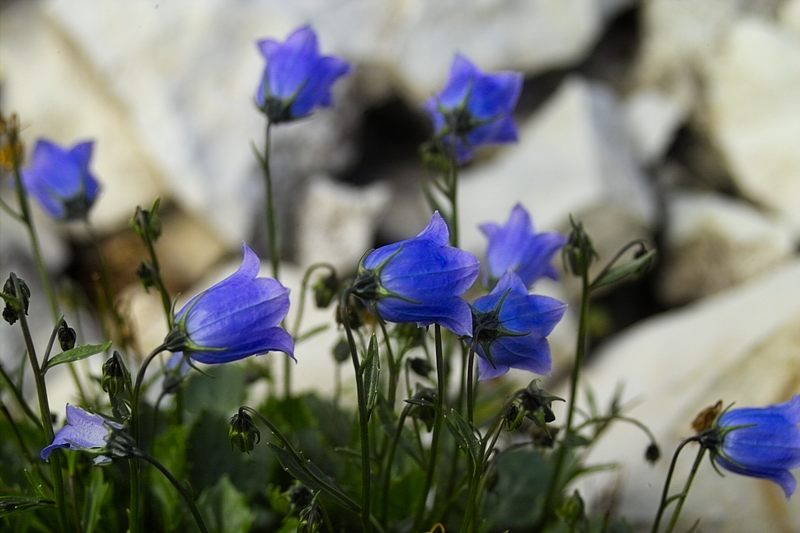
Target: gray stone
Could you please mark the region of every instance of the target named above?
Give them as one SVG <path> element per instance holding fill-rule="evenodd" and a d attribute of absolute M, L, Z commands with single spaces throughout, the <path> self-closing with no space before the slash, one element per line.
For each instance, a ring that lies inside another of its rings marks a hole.
<path fill-rule="evenodd" d="M 357 189 L 346 185 L 338 184 L 325 177 L 319 177 L 310 183 L 306 197 L 299 211 L 297 240 L 298 246 L 297 264 L 305 266 L 318 262 L 330 262 L 338 271 L 345 272 L 354 271 L 360 258 L 373 244 L 376 222 L 389 201 L 389 192 L 385 184 L 380 183 L 365 189 Z"/>
<path fill-rule="evenodd" d="M 679 304 L 709 295 L 759 275 L 790 257 L 794 249 L 790 233 L 785 227 L 744 203 L 712 194 L 675 194 L 667 200 L 668 213 L 662 258 L 662 275 L 659 279 L 659 292 L 666 303 Z"/>
<path fill-rule="evenodd" d="M 665 154 L 677 130 L 685 119 L 688 111 L 687 106 L 675 98 L 655 90 L 641 90 L 632 94 L 625 99 L 624 106 L 624 116 L 630 139 L 638 160 L 644 165 L 651 165 L 659 161 Z"/>
<path fill-rule="evenodd" d="M 598 219 L 597 223 L 585 222 L 590 231 L 614 226 L 620 228 L 605 239 L 598 237 L 595 242 L 601 255 L 608 257 L 629 240 L 642 237 L 656 216 L 653 194 L 637 163 L 614 95 L 601 85 L 593 84 L 578 78 L 571 78 L 566 81 L 540 112 L 519 126 L 520 145 L 499 148 L 499 153 L 492 161 L 463 172 L 461 186 L 462 243 L 470 250 L 485 249 L 485 238 L 478 232 L 478 224 L 487 221 L 505 222 L 513 205 L 520 201 L 529 211 L 538 231 L 547 230 L 566 225 L 568 215 Z"/>
<path fill-rule="evenodd" d="M 708 131 L 721 153 L 735 183 L 744 195 L 784 218 L 793 225 L 796 233 L 800 235 L 800 154 L 797 148 L 797 140 L 800 136 L 800 104 L 796 89 L 800 84 L 800 37 L 777 26 L 755 18 L 743 18 L 732 27 L 714 60 L 707 63 L 705 70 L 707 97 L 706 107 Z"/>

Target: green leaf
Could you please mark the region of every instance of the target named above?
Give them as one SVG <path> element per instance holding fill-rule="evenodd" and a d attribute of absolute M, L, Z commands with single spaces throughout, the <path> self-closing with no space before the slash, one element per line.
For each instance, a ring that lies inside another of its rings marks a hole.
<path fill-rule="evenodd" d="M 250 530 L 256 515 L 251 511 L 243 494 L 236 489 L 227 476 L 223 476 L 215 485 L 202 493 L 197 503 L 204 516 L 204 520 L 209 532 L 228 533 L 246 533 Z"/>
<path fill-rule="evenodd" d="M 287 472 L 311 490 L 317 490 L 321 491 L 330 497 L 343 507 L 353 512 L 359 512 L 359 506 L 350 498 L 323 472 L 309 461 L 302 462 L 289 451 L 273 443 L 269 443 L 269 447 L 276 456 Z"/>
<path fill-rule="evenodd" d="M 108 341 L 99 345 L 84 345 L 76 347 L 61 353 L 49 359 L 42 370 L 43 373 L 55 366 L 60 364 L 72 362 L 84 359 L 96 354 L 104 352 L 112 345 L 112 341 Z"/>
<path fill-rule="evenodd" d="M 627 279 L 625 278 L 635 279 L 645 272 L 654 260 L 656 254 L 656 250 L 649 250 L 644 253 L 623 264 L 614 267 L 610 269 L 600 278 L 593 281 L 590 288 L 593 290 Z"/>
<path fill-rule="evenodd" d="M 45 500 L 34 497 L 22 496 L 0 496 L 0 518 L 5 517 L 14 513 L 54 507 L 54 502 L 50 500 Z"/>
<path fill-rule="evenodd" d="M 101 517 L 102 510 L 110 493 L 111 485 L 104 481 L 103 473 L 102 469 L 95 468 L 90 471 L 90 476 L 89 486 L 86 492 L 86 498 L 84 502 L 83 515 L 82 521 L 85 533 L 93 533 Z"/>
<path fill-rule="evenodd" d="M 217 365 L 206 370 L 207 375 L 193 373 L 187 382 L 184 394 L 184 403 L 189 413 L 194 417 L 205 410 L 218 414 L 224 415 L 226 419 L 231 413 L 236 411 L 244 402 L 247 394 L 247 386 L 244 368 L 240 365 Z"/>
<path fill-rule="evenodd" d="M 472 462 L 473 467 L 479 464 L 479 458 L 482 459 L 481 454 L 481 444 L 479 439 L 473 426 L 454 409 L 450 409 L 449 413 L 445 413 L 444 418 L 447 425 L 459 445 L 469 456 Z"/>
<path fill-rule="evenodd" d="M 369 417 L 375 406 L 377 401 L 380 382 L 380 360 L 376 335 L 374 333 L 371 337 L 365 360 L 361 370 L 366 391 L 366 406 Z"/>

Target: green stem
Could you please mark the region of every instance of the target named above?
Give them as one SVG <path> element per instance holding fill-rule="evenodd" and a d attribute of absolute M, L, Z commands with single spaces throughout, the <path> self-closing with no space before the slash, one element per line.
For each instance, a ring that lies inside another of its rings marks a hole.
<path fill-rule="evenodd" d="M 18 213 L 1 198 L 0 199 L 0 209 L 6 212 L 9 216 L 18 221 L 22 223 L 25 223 L 24 217 L 19 213 Z"/>
<path fill-rule="evenodd" d="M 38 464 L 34 462 L 34 459 L 27 447 L 17 425 L 8 409 L 2 399 L 0 399 L 0 410 L 6 418 L 14 434 L 19 447 L 28 462 L 36 467 Z"/>
<path fill-rule="evenodd" d="M 166 323 L 168 332 L 173 329 L 173 322 L 174 318 L 172 310 L 172 301 L 161 274 L 160 265 L 153 240 L 147 231 L 142 238 L 147 250 L 150 260 L 150 264 L 153 276 L 153 280 L 159 293 Z"/>
<path fill-rule="evenodd" d="M 304 474 L 313 479 L 319 486 L 323 488 L 328 495 L 336 499 L 346 508 L 354 512 L 361 512 L 361 508 L 354 500 L 337 488 L 333 486 L 327 481 L 319 476 L 312 470 L 306 467 L 307 461 L 294 447 L 286 436 L 268 419 L 259 412 L 252 408 L 247 406 L 241 406 L 240 411 L 246 411 L 260 420 L 269 428 L 271 433 L 279 440 L 284 449 L 292 455 L 295 462 L 299 468 L 303 469 Z M 371 516 L 368 520 L 372 520 Z"/>
<path fill-rule="evenodd" d="M 474 407 L 477 383 L 474 377 L 475 340 L 473 339 L 470 346 L 466 360 L 466 371 L 467 375 L 466 382 L 467 404 L 467 409 L 468 421 L 472 426 L 474 417 Z"/>
<path fill-rule="evenodd" d="M 705 446 L 701 445 L 683 489 L 683 490 L 678 497 L 678 502 L 674 511 L 667 529 L 667 533 L 671 533 L 674 529 L 683 507 L 694 479 L 701 463 L 706 450 Z"/>
<path fill-rule="evenodd" d="M 429 465 L 426 472 L 426 477 L 417 507 L 414 523 L 413 531 L 419 531 L 424 520 L 427 498 L 433 482 L 438 454 L 439 444 L 442 424 L 444 416 L 445 390 L 445 375 L 441 328 L 437 323 L 434 327 L 435 337 L 435 347 L 437 374 L 437 382 L 438 388 L 436 400 L 436 408 L 431 443 Z"/>
<path fill-rule="evenodd" d="M 6 383 L 8 388 L 10 389 L 15 399 L 20 406 L 27 417 L 38 429 L 43 430 L 42 421 L 38 419 L 33 411 L 25 400 L 21 392 L 13 382 L 11 378 L 5 370 L 1 363 L 0 366 L 0 375 Z"/>
<path fill-rule="evenodd" d="M 183 498 L 190 510 L 201 533 L 209 533 L 205 525 L 202 517 L 191 495 L 188 491 L 174 476 L 166 467 L 154 458 L 143 452 L 137 450 L 134 454 L 134 456 L 151 464 L 163 474 L 175 488 Z"/>
<path fill-rule="evenodd" d="M 123 346 L 125 345 L 124 326 L 123 320 L 116 307 L 114 301 L 114 297 L 111 287 L 109 271 L 104 255 L 99 244 L 99 239 L 92 225 L 86 216 L 84 223 L 89 239 L 98 262 L 101 299 L 104 303 L 111 317 L 116 335 L 116 341 Z"/>
<path fill-rule="evenodd" d="M 388 505 L 390 493 L 391 468 L 398 443 L 401 436 L 405 421 L 411 406 L 407 405 L 402 411 L 398 421 L 397 427 L 390 444 L 385 462 L 383 466 L 382 492 L 383 496 L 382 501 L 383 502 L 381 516 L 381 522 L 385 524 L 387 519 L 388 511 Z"/>
<path fill-rule="evenodd" d="M 690 443 L 698 441 L 698 437 L 691 437 L 681 442 L 673 454 L 667 474 L 661 496 L 658 509 L 651 529 L 651 533 L 657 533 L 659 529 L 664 512 L 672 500 L 669 499 L 669 490 L 679 456 L 684 447 Z M 705 450 L 701 445 L 701 453 Z"/>
<path fill-rule="evenodd" d="M 142 364 L 137 374 L 132 394 L 131 407 L 131 416 L 130 421 L 132 434 L 137 447 L 142 448 L 140 440 L 139 398 L 143 381 L 147 368 L 154 358 L 160 353 L 165 350 L 165 345 L 162 344 L 152 351 L 146 358 Z M 130 500 L 129 533 L 139 533 L 141 530 L 141 499 L 142 488 L 141 483 L 141 475 L 139 465 L 135 459 L 129 460 L 130 476 Z"/>
<path fill-rule="evenodd" d="M 18 316 L 35 382 L 40 411 L 41 425 L 44 431 L 47 444 L 52 443 L 54 439 L 54 434 L 45 380 L 40 368 L 25 312 L 21 310 Z M 64 531 L 69 529 L 67 519 L 61 460 L 59 453 L 51 455 L 50 465 L 53 482 L 56 504 L 59 513 L 60 529 Z M 12 272 L 10 278 L 13 284 L 15 297 L 22 302 L 22 294 L 18 277 Z"/>
<path fill-rule="evenodd" d="M 22 180 L 20 168 L 20 163 L 17 159 L 15 150 L 11 150 L 12 154 L 12 161 L 13 173 L 15 180 L 15 186 L 22 219 L 28 232 L 40 281 L 45 290 L 50 305 L 52 318 L 55 322 L 60 315 L 56 295 L 53 287 L 45 267 L 38 235 L 31 214 L 29 201 Z M 17 140 L 15 135 L 8 140 L 14 145 Z"/>
<path fill-rule="evenodd" d="M 363 532 L 367 533 L 372 530 L 369 519 L 370 515 L 371 492 L 370 488 L 371 478 L 371 462 L 367 407 L 363 380 L 358 353 L 353 334 L 347 320 L 342 320 L 350 349 L 355 375 L 358 401 L 362 467 L 362 504 L 361 515 Z M 340 304 L 343 316 L 347 316 L 350 291 L 345 289 L 342 293 Z"/>
<path fill-rule="evenodd" d="M 450 192 L 449 199 L 451 206 L 451 240 L 453 247 L 459 247 L 459 226 L 458 203 L 458 167 L 455 158 L 455 154 L 451 154 L 450 183 Z"/>
<path fill-rule="evenodd" d="M 568 403 L 564 437 L 558 449 L 555 463 L 539 520 L 536 529 L 543 530 L 551 515 L 556 494 L 560 481 L 573 431 L 572 427 L 578 388 L 580 373 L 587 347 L 587 330 L 589 303 L 590 295 L 588 265 L 581 274 L 582 287 L 579 322 L 577 338 L 576 355 L 571 374 L 569 403 Z"/>
<path fill-rule="evenodd" d="M 389 369 L 388 396 L 387 401 L 393 412 L 396 400 L 396 395 L 399 379 L 400 366 L 401 360 L 395 360 L 388 332 L 385 323 L 382 319 L 378 319 L 383 336 L 386 348 L 387 358 Z"/>
<path fill-rule="evenodd" d="M 324 268 L 328 269 L 332 275 L 335 273 L 335 268 L 330 263 L 319 262 L 321 263 L 314 263 L 307 268 L 301 281 L 300 292 L 297 304 L 297 309 L 292 330 L 292 337 L 296 339 L 299 335 L 301 325 L 305 307 L 305 300 L 310 278 L 314 271 Z"/>

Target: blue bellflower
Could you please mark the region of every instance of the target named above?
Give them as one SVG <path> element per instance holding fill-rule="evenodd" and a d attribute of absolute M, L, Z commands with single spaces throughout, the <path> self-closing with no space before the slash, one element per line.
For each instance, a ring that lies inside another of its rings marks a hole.
<path fill-rule="evenodd" d="M 346 61 L 333 56 L 320 56 L 317 37 L 312 28 L 306 25 L 292 32 L 283 43 L 270 39 L 263 39 L 256 43 L 267 63 L 255 96 L 256 105 L 275 123 L 290 121 L 307 116 L 317 107 L 328 107 L 332 104 L 331 87 L 336 80 L 349 72 L 351 67 Z"/>
<path fill-rule="evenodd" d="M 475 147 L 485 144 L 513 142 L 517 140 L 517 131 L 511 115 L 521 92 L 522 74 L 514 72 L 500 72 L 492 74 L 485 74 L 466 58 L 457 54 L 453 60 L 448 83 L 442 91 L 427 102 L 426 109 L 432 117 L 435 133 L 455 154 L 456 160 L 459 164 L 465 163 L 471 159 Z"/>
<path fill-rule="evenodd" d="M 553 298 L 537 295 L 529 295 L 524 284 L 514 272 L 506 272 L 490 293 L 475 300 L 472 306 L 474 336 L 478 358 L 479 379 L 483 380 L 497 377 L 507 373 L 510 368 L 517 368 L 541 374 L 549 373 L 551 366 L 551 356 L 548 342 L 546 338 L 564 314 L 567 305 Z"/>
<path fill-rule="evenodd" d="M 558 278 L 558 274 L 551 264 L 552 259 L 558 250 L 562 248 L 566 241 L 564 236 L 556 232 L 535 233 L 531 219 L 526 209 L 520 204 L 515 204 L 506 223 L 502 226 L 494 223 L 484 223 L 479 227 L 489 241 L 486 256 L 487 275 L 488 281 L 498 280 L 507 270 L 516 272 L 525 286 L 529 287 L 541 277 Z"/>
<path fill-rule="evenodd" d="M 122 425 L 106 419 L 101 416 L 88 412 L 78 407 L 67 404 L 66 409 L 66 425 L 55 434 L 53 442 L 41 450 L 40 457 L 46 461 L 54 450 L 60 448 L 87 451 L 95 453 L 102 453 L 106 448 L 113 429 L 122 429 Z"/>
<path fill-rule="evenodd" d="M 272 278 L 257 277 L 260 269 L 260 260 L 247 245 L 243 243 L 243 260 L 239 269 L 229 277 L 200 293 L 187 302 L 176 315 L 174 328 L 165 341 L 167 348 L 174 352 L 182 351 L 185 357 L 207 364 L 224 363 L 272 351 L 282 351 L 293 358 L 294 340 L 280 325 L 289 310 L 289 290 Z"/>
<path fill-rule="evenodd" d="M 783 490 L 787 499 L 792 495 L 796 487 L 796 479 L 789 470 L 800 466 L 800 395 L 796 395 L 790 400 L 780 404 L 759 408 L 747 408 L 731 409 L 720 416 L 712 431 L 716 431 L 720 439 L 720 444 L 711 448 L 714 463 L 736 474 L 767 479 L 779 485 Z"/>
<path fill-rule="evenodd" d="M 368 253 L 359 266 L 357 278 L 353 286 L 353 294 L 369 304 L 383 320 L 398 323 L 417 323 L 420 327 L 436 323 L 462 336 L 470 336 L 472 329 L 472 320 L 469 306 L 460 296 L 471 287 L 477 277 L 479 268 L 478 260 L 472 254 L 449 245 L 449 233 L 447 225 L 438 212 L 435 212 L 426 228 L 415 237 L 378 248 Z"/>
<path fill-rule="evenodd" d="M 46 213 L 54 219 L 65 220 L 84 219 L 97 197 L 100 187 L 89 169 L 93 146 L 93 141 L 80 142 L 68 149 L 63 149 L 53 142 L 40 138 L 35 144 L 30 165 L 22 170 L 22 180 L 26 189 L 39 203 Z"/>

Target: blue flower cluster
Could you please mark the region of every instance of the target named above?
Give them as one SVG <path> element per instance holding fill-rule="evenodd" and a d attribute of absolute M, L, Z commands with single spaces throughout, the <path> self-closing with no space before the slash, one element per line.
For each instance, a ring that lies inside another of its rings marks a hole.
<path fill-rule="evenodd" d="M 544 374 L 550 371 L 550 350 L 546 338 L 564 313 L 565 305 L 557 300 L 542 296 L 529 295 L 526 285 L 515 271 L 524 272 L 529 285 L 539 276 L 554 273 L 550 264 L 551 257 L 565 241 L 554 233 L 546 239 L 556 242 L 557 246 L 548 243 L 548 250 L 542 254 L 537 235 L 533 234 L 527 212 L 518 204 L 511 215 L 526 221 L 521 231 L 513 231 L 507 236 L 502 230 L 494 241 L 490 238 L 489 255 L 502 258 L 515 257 L 505 262 L 506 268 L 492 293 L 477 299 L 471 306 L 462 298 L 478 276 L 479 262 L 472 254 L 449 245 L 449 232 L 446 224 L 438 213 L 434 213 L 427 227 L 416 237 L 381 247 L 367 254 L 362 261 L 352 290 L 353 294 L 371 306 L 380 318 L 389 322 L 416 323 L 421 326 L 438 324 L 463 337 L 475 339 L 479 356 L 479 369 L 481 380 L 503 375 L 512 367 Z"/>

